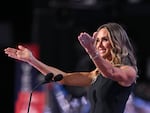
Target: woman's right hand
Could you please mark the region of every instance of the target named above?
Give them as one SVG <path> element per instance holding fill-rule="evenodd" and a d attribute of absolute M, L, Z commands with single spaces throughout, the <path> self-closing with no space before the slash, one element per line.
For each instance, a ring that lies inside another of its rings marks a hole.
<path fill-rule="evenodd" d="M 21 45 L 18 45 L 18 48 L 11 48 L 9 47 L 3 50 L 5 51 L 5 54 L 9 55 L 7 56 L 18 60 L 20 60 L 26 62 L 30 62 L 33 57 L 32 52 L 28 49 Z"/>

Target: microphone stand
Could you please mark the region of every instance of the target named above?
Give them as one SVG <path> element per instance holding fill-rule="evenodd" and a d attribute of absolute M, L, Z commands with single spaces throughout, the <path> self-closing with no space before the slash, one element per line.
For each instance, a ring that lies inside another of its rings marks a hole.
<path fill-rule="evenodd" d="M 32 90 L 30 94 L 30 97 L 28 105 L 28 109 L 27 113 L 29 113 L 31 101 L 33 91 L 41 85 L 45 83 L 45 81 L 43 81 L 41 82 L 35 86 Z"/>
<path fill-rule="evenodd" d="M 55 79 L 53 81 L 52 79 L 54 75 L 52 73 L 48 73 L 44 78 L 44 81 L 42 81 L 33 88 L 30 94 L 30 97 L 28 105 L 28 109 L 27 113 L 29 113 L 31 101 L 33 91 L 41 85 L 46 83 L 55 82 L 59 81 L 63 79 L 63 75 L 59 74 L 53 78 Z"/>
<path fill-rule="evenodd" d="M 30 97 L 28 105 L 28 109 L 27 113 L 29 113 L 31 101 L 33 91 L 41 85 L 46 83 L 50 83 L 48 82 L 52 81 L 53 75 L 54 77 L 53 73 L 49 73 L 44 77 L 44 81 L 42 81 L 33 88 L 30 94 Z"/>

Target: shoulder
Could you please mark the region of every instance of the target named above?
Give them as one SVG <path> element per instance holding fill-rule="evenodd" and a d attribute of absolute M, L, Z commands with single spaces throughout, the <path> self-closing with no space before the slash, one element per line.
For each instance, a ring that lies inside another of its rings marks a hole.
<path fill-rule="evenodd" d="M 100 73 L 98 68 L 95 68 L 95 69 L 91 71 L 91 76 L 90 76 L 92 80 L 91 83 L 91 84 L 95 82 L 97 78 Z"/>
<path fill-rule="evenodd" d="M 91 70 L 91 75 L 94 76 L 98 76 L 100 74 L 100 70 L 97 68 L 95 68 L 92 72 Z"/>

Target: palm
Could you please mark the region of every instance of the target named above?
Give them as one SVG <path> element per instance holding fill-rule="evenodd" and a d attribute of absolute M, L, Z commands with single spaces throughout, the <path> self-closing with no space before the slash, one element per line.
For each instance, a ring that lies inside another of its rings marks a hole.
<path fill-rule="evenodd" d="M 81 33 L 78 37 L 79 40 L 81 44 L 85 49 L 89 49 L 89 48 L 93 47 L 94 40 L 95 39 L 88 34 L 86 33 Z"/>
<path fill-rule="evenodd" d="M 18 50 L 16 54 L 17 59 L 19 60 L 26 61 L 26 62 L 29 61 L 30 58 L 32 54 L 31 51 L 30 51 L 27 49 L 23 50 Z"/>
<path fill-rule="evenodd" d="M 7 48 L 5 49 L 5 53 L 10 57 L 15 59 L 27 62 L 31 59 L 32 55 L 32 53 L 29 49 L 25 48 L 22 46 L 18 46 L 18 49 L 12 48 Z"/>

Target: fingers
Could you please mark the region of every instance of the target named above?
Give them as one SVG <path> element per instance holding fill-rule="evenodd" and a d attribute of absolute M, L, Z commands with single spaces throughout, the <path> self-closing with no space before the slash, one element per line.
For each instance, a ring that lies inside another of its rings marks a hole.
<path fill-rule="evenodd" d="M 24 47 L 25 46 L 20 45 L 18 45 L 18 49 L 23 50 L 27 49 Z"/>
<path fill-rule="evenodd" d="M 12 53 L 12 54 L 17 52 L 17 49 L 8 47 L 9 48 L 4 49 L 5 53 L 8 54 Z"/>
<path fill-rule="evenodd" d="M 7 56 L 15 59 L 17 59 L 17 49 L 8 47 L 9 48 L 4 49 L 5 54 L 9 55 Z"/>
<path fill-rule="evenodd" d="M 5 53 L 8 54 L 17 54 L 15 53 L 19 52 L 19 50 L 25 50 L 26 48 L 21 45 L 18 45 L 18 49 L 9 47 L 5 49 L 4 50 Z"/>
<path fill-rule="evenodd" d="M 88 33 L 84 32 L 82 33 L 80 33 L 79 37 L 78 35 L 78 39 L 82 45 L 92 44 L 93 43 L 93 39 Z"/>
<path fill-rule="evenodd" d="M 5 54 L 9 55 L 7 56 L 15 59 L 16 59 L 20 58 L 18 57 L 20 50 L 21 49 L 18 49 L 9 47 L 5 49 L 4 50 Z"/>
<path fill-rule="evenodd" d="M 78 37 L 79 40 L 85 40 L 91 37 L 90 35 L 84 32 L 82 33 L 80 33 L 80 35 Z"/>
<path fill-rule="evenodd" d="M 96 39 L 97 33 L 98 32 L 94 32 L 92 37 L 95 39 Z"/>

